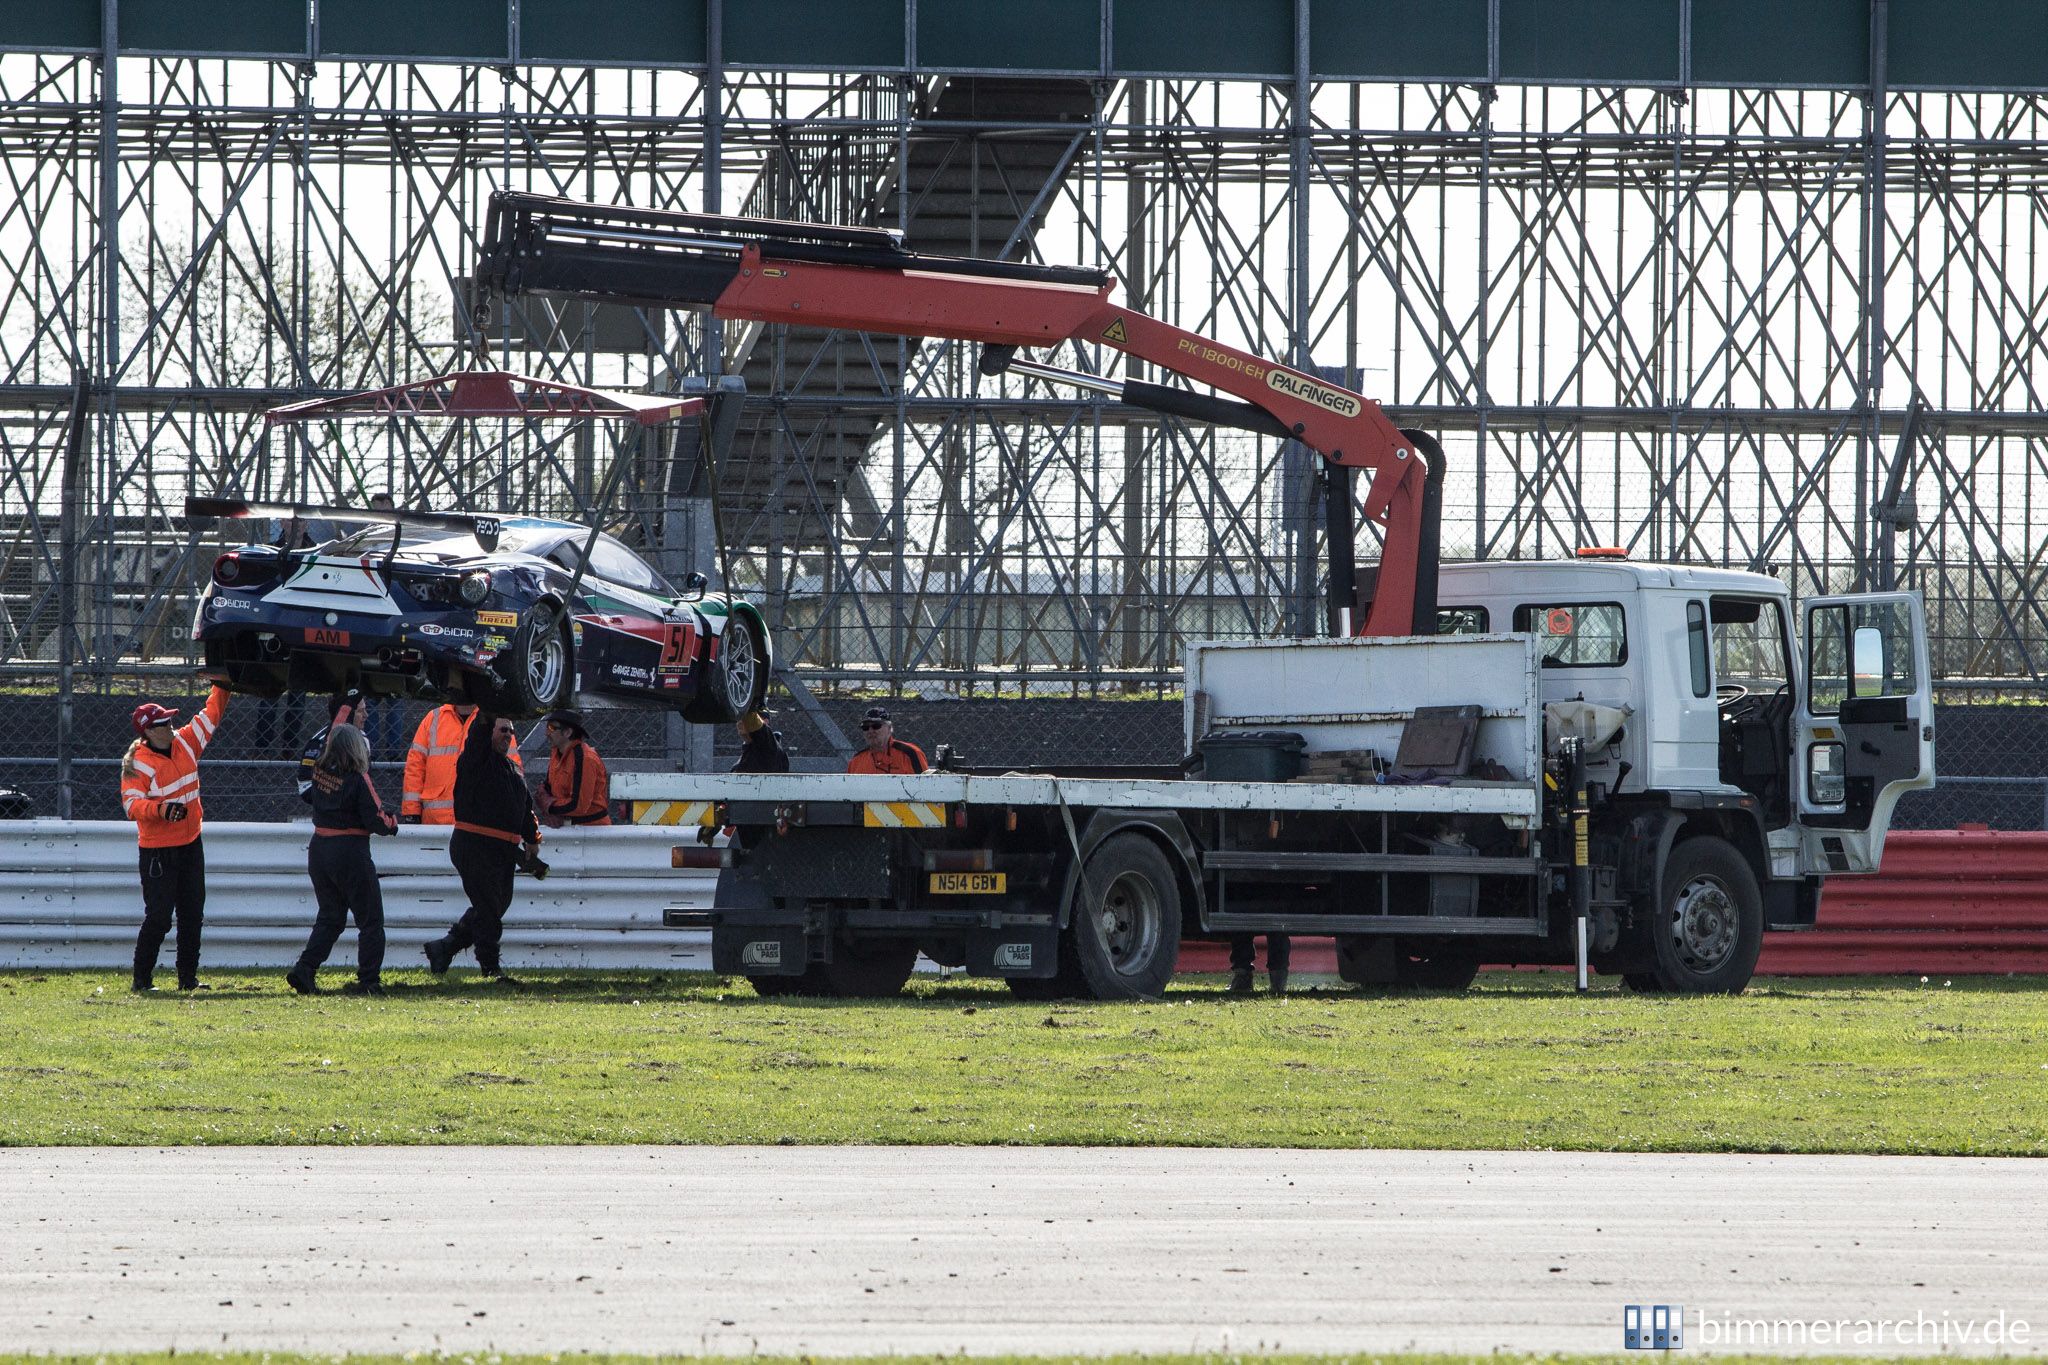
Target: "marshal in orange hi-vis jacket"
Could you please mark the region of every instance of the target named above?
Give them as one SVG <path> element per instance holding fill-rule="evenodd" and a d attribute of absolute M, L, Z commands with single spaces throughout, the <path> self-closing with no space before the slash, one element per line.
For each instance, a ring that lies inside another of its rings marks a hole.
<path fill-rule="evenodd" d="M 172 848 L 189 844 L 199 839 L 203 816 L 198 765 L 224 714 L 229 694 L 224 687 L 213 686 L 204 710 L 173 732 L 168 752 L 160 752 L 139 739 L 123 763 L 121 798 L 125 815 L 137 824 L 141 848 Z M 162 708 L 167 719 L 176 715 L 167 708 Z"/>
<path fill-rule="evenodd" d="M 468 718 L 459 713 L 452 703 L 435 708 L 420 722 L 409 749 L 405 767 L 400 810 L 401 817 L 414 817 L 425 825 L 452 825 L 454 821 L 454 792 L 457 761 L 476 710 L 472 707 Z M 509 755 L 515 767 L 523 767 L 516 744 Z"/>

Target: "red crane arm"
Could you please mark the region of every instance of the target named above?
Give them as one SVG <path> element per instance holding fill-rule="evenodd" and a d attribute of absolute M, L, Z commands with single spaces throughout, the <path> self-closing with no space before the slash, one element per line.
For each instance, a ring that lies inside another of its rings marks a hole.
<path fill-rule="evenodd" d="M 996 346 L 1043 348 L 1071 340 L 1096 342 L 1249 402 L 1270 414 L 1296 438 L 1336 465 L 1371 470 L 1363 512 L 1384 527 L 1380 575 L 1371 610 L 1354 628 L 1361 634 L 1411 634 L 1417 627 L 1411 612 L 1419 561 L 1427 463 L 1372 399 L 1110 302 L 1110 286 L 962 275 L 937 270 L 849 265 L 768 257 L 755 242 L 742 251 L 738 272 L 710 306 L 713 314 L 726 319 L 961 340 Z"/>
<path fill-rule="evenodd" d="M 1298 440 L 1334 465 L 1329 484 L 1332 604 L 1348 614 L 1354 598 L 1349 469 L 1370 470 L 1363 512 L 1383 527 L 1382 553 L 1369 607 L 1352 628 L 1361 635 L 1433 633 L 1440 450 L 1426 436 L 1397 429 L 1374 401 L 1338 386 L 1112 303 L 1110 278 L 1102 272 L 911 253 L 889 232 L 594 204 L 502 191 L 494 194 L 475 276 L 484 295 L 545 291 L 638 305 L 705 308 L 725 319 L 981 342 L 984 370 L 1001 371 L 1016 348 L 1044 348 L 1071 340 L 1102 344 L 1236 398 L 1239 403 L 1126 380 L 1118 391 L 1128 402 Z M 1105 387 L 1102 379 L 1019 363 L 1020 369 Z"/>

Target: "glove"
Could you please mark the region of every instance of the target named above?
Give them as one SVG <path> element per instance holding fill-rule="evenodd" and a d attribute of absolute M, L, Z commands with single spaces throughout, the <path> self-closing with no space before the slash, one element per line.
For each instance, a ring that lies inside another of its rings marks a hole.
<path fill-rule="evenodd" d="M 530 843 L 525 843 L 520 846 L 520 852 L 517 864 L 519 869 L 527 872 L 537 880 L 546 879 L 550 869 L 548 864 L 538 857 L 536 845 Z"/>
<path fill-rule="evenodd" d="M 387 829 L 395 832 L 398 822 L 395 818 L 388 813 L 384 813 L 383 818 Z"/>
<path fill-rule="evenodd" d="M 700 845 L 709 846 L 714 842 L 717 831 L 714 826 L 700 826 L 696 832 L 695 838 Z"/>
<path fill-rule="evenodd" d="M 187 815 L 187 808 L 182 802 L 174 801 L 168 801 L 163 804 L 162 811 L 162 818 L 169 822 L 176 822 L 184 820 Z"/>
<path fill-rule="evenodd" d="M 421 815 L 417 813 L 405 813 L 400 815 L 399 819 L 400 823 L 410 825 L 417 825 L 422 823 Z"/>

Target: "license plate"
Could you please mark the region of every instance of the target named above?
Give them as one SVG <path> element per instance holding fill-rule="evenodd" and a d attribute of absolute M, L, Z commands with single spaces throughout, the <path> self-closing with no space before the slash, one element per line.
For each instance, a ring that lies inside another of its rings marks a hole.
<path fill-rule="evenodd" d="M 992 872 L 938 872 L 930 874 L 930 892 L 934 894 L 952 894 L 981 895 L 1006 893 L 1006 873 Z"/>

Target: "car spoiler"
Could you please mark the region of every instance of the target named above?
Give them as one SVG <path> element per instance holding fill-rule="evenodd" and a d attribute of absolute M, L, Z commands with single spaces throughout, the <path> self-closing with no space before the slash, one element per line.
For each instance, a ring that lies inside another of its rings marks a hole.
<path fill-rule="evenodd" d="M 207 517 L 228 520 L 260 518 L 296 521 L 319 520 L 418 527 L 465 532 L 473 536 L 485 553 L 496 551 L 502 524 L 500 516 L 463 513 L 366 508 L 286 502 L 253 502 L 231 498 L 188 497 L 185 506 L 186 517 Z"/>

